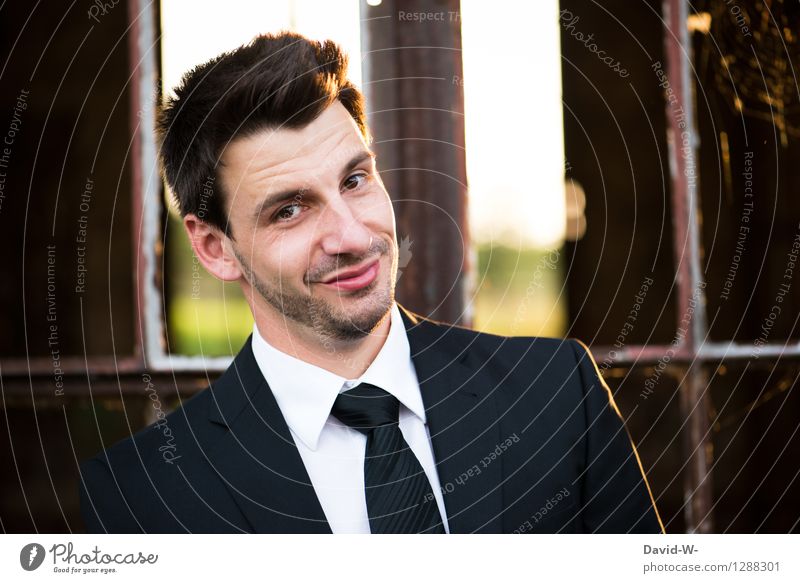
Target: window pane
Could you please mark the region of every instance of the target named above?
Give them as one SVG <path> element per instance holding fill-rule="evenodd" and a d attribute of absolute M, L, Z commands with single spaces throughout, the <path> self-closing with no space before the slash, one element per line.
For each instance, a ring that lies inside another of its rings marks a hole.
<path fill-rule="evenodd" d="M 800 103 L 794 74 L 800 64 L 800 49 L 792 38 L 781 38 L 800 25 L 800 16 L 796 9 L 780 3 L 771 17 L 777 24 L 761 27 L 748 38 L 741 32 L 741 14 L 724 3 L 701 3 L 709 28 L 694 34 L 697 115 L 700 132 L 700 177 L 707 288 L 707 307 L 710 337 L 717 341 L 732 340 L 743 343 L 783 343 L 788 339 L 800 339 L 796 324 L 800 311 L 800 275 L 800 199 L 793 194 L 800 188 L 800 167 L 796 161 L 800 152 Z M 741 8 L 748 23 L 763 17 L 743 2 Z"/>
<path fill-rule="evenodd" d="M 715 532 L 751 533 L 756 532 L 786 533 L 796 529 L 800 518 L 800 485 L 797 461 L 800 457 L 800 436 L 797 430 L 797 412 L 800 408 L 800 393 L 797 389 L 800 370 L 795 362 L 784 360 L 776 364 L 767 362 L 749 364 L 733 361 L 717 369 L 711 381 L 711 393 L 714 406 L 712 421 L 714 510 Z"/>
<path fill-rule="evenodd" d="M 668 344 L 675 336 L 673 236 L 669 158 L 664 94 L 654 67 L 666 68 L 663 52 L 663 23 L 660 17 L 660 2 L 633 2 L 618 0 L 600 3 L 578 0 L 561 1 L 561 33 L 565 137 L 567 175 L 577 186 L 566 194 L 585 222 L 583 236 L 567 247 L 564 260 L 568 287 L 570 333 L 593 344 L 613 345 L 624 329 L 625 344 Z"/>
<path fill-rule="evenodd" d="M 477 258 L 475 278 L 473 328 L 499 334 L 561 336 L 566 330 L 566 292 L 563 285 L 562 249 L 567 229 L 565 192 L 558 11 L 558 0 L 534 3 L 521 0 L 505 3 L 502 10 L 490 3 L 468 0 L 461 2 L 461 18 L 464 79 L 447 80 L 464 86 L 467 173 L 469 182 L 469 207 L 470 233 Z M 531 66 L 531 54 L 536 54 L 536 75 L 519 74 Z M 499 87 L 513 81 L 513 90 L 499 93 Z M 530 35 L 530 22 L 537 22 L 536 34 Z"/>
<path fill-rule="evenodd" d="M 5 358 L 45 357 L 46 369 L 57 369 L 62 356 L 131 356 L 135 344 L 134 323 L 133 250 L 131 228 L 129 65 L 126 7 L 110 11 L 88 37 L 85 10 L 41 10 L 33 14 L 31 5 L 10 3 L 0 19 L 0 53 L 9 56 L 4 66 L 0 102 L 0 222 L 3 239 L 0 296 L 0 353 Z"/>
<path fill-rule="evenodd" d="M 684 506 L 685 471 L 685 436 L 684 418 L 680 410 L 680 398 L 675 368 L 671 365 L 658 376 L 653 367 L 639 366 L 632 368 L 608 368 L 603 371 L 604 379 L 614 395 L 615 400 L 636 448 L 667 533 L 680 533 L 686 530 Z M 646 386 L 653 388 L 645 391 Z"/>

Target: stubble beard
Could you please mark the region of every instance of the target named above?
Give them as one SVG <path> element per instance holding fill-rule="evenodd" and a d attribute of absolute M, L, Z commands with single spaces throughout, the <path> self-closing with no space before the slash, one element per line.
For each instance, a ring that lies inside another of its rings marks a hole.
<path fill-rule="evenodd" d="M 396 245 L 389 245 L 385 240 L 376 245 L 380 252 L 379 259 L 387 252 L 391 253 L 389 285 L 381 287 L 385 279 L 381 274 L 367 286 L 354 292 L 346 292 L 346 296 L 335 302 L 340 307 L 357 300 L 358 310 L 351 313 L 344 314 L 333 306 L 329 300 L 316 296 L 312 293 L 301 293 L 278 282 L 269 283 L 257 276 L 235 247 L 234 252 L 244 272 L 245 279 L 260 296 L 279 313 L 285 317 L 305 327 L 323 339 L 351 342 L 368 336 L 383 320 L 389 313 L 395 299 L 394 292 L 396 279 L 398 256 Z M 312 283 L 308 290 L 321 284 Z M 366 257 L 372 257 L 375 253 L 368 253 Z M 356 261 L 347 263 L 354 266 Z"/>

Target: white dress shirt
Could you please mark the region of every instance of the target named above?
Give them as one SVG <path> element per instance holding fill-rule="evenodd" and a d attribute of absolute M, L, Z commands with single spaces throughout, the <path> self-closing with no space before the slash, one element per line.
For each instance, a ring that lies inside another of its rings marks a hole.
<path fill-rule="evenodd" d="M 256 361 L 274 395 L 291 433 L 333 533 L 370 533 L 364 483 L 364 461 L 367 436 L 343 424 L 330 413 L 337 395 L 363 382 L 374 384 L 395 396 L 400 402 L 399 427 L 406 441 L 420 462 L 431 485 L 445 529 L 449 533 L 443 498 L 437 473 L 418 380 L 411 356 L 405 328 L 398 306 L 395 302 L 391 309 L 390 330 L 381 350 L 365 372 L 357 379 L 347 379 L 281 351 L 271 345 L 263 338 L 254 323 L 252 346 Z M 339 356 L 331 350 L 331 359 Z"/>

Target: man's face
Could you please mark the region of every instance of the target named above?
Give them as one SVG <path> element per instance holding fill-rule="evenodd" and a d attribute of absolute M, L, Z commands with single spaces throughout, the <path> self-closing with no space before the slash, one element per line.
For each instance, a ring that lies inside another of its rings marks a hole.
<path fill-rule="evenodd" d="M 373 156 L 350 114 L 337 100 L 315 120 L 301 129 L 266 130 L 233 141 L 224 151 L 220 173 L 232 235 L 231 248 L 242 268 L 254 310 L 263 311 L 268 322 L 280 321 L 288 332 L 300 326 L 325 338 L 352 340 L 368 335 L 388 313 L 393 303 L 397 269 L 397 252 L 394 214 L 389 197 L 377 173 Z M 345 277 L 352 269 L 363 273 L 352 277 Z"/>

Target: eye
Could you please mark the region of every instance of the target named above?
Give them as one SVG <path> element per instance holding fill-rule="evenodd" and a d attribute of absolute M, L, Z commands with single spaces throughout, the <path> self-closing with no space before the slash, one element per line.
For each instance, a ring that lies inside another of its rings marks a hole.
<path fill-rule="evenodd" d="M 274 219 L 285 222 L 292 219 L 297 216 L 300 212 L 292 214 L 290 210 L 295 209 L 300 210 L 301 206 L 299 202 L 294 202 L 279 209 L 274 216 Z M 289 213 L 287 216 L 287 209 Z"/>
<path fill-rule="evenodd" d="M 351 175 L 345 180 L 344 185 L 345 190 L 355 190 L 362 186 L 366 183 L 368 178 L 368 174 L 364 172 L 360 172 Z"/>

